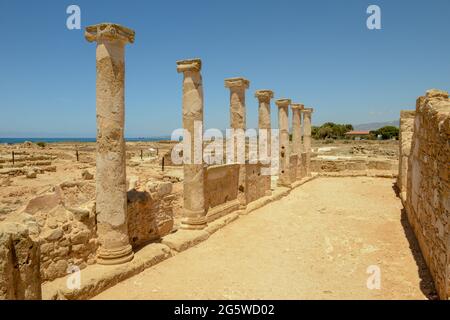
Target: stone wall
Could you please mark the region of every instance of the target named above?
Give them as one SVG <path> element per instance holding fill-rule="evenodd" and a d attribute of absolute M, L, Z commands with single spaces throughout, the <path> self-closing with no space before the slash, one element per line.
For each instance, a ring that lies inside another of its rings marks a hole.
<path fill-rule="evenodd" d="M 128 200 L 127 207 L 128 231 L 131 245 L 136 248 L 158 239 L 172 231 L 174 222 L 173 219 L 173 201 L 176 197 L 172 193 L 172 183 L 168 182 L 148 182 L 144 190 L 135 189 L 129 190 L 127 196 Z"/>
<path fill-rule="evenodd" d="M 246 184 L 245 188 L 246 198 L 246 204 L 250 203 L 264 196 L 266 192 L 265 191 L 264 186 L 271 181 L 268 181 L 266 176 L 262 176 L 261 173 L 262 165 L 259 163 L 255 164 L 251 164 L 247 163 L 245 166 L 246 176 Z"/>
<path fill-rule="evenodd" d="M 30 200 L 24 211 L 24 215 L 31 221 L 35 222 L 35 228 L 31 229 L 32 234 L 38 241 L 40 245 L 40 269 L 42 281 L 49 281 L 67 275 L 67 271 L 70 266 L 76 266 L 83 270 L 87 265 L 95 263 L 95 255 L 97 247 L 96 224 L 94 202 L 91 200 L 95 191 L 95 187 L 92 183 L 82 182 L 64 183 L 54 188 L 52 192 L 47 193 Z"/>
<path fill-rule="evenodd" d="M 356 159 L 340 158 L 336 156 L 316 157 L 311 160 L 311 167 L 313 172 L 323 173 L 324 172 L 331 172 L 354 171 L 379 170 L 397 172 L 398 168 L 398 160 L 377 159 Z"/>
<path fill-rule="evenodd" d="M 60 184 L 47 193 L 38 196 L 30 201 L 22 212 L 11 218 L 27 224 L 30 235 L 39 246 L 40 276 L 41 281 L 49 281 L 68 275 L 68 267 L 75 266 L 83 270 L 87 265 L 95 264 L 98 246 L 95 207 L 95 183 L 85 181 L 77 181 Z M 127 210 L 128 229 L 130 242 L 135 248 L 157 239 L 171 232 L 173 225 L 173 216 L 172 203 L 174 199 L 171 182 L 150 182 L 140 189 L 134 182 L 133 187 L 127 194 L 128 199 Z"/>
<path fill-rule="evenodd" d="M 290 155 L 289 164 L 290 178 L 291 182 L 295 182 L 296 180 L 301 178 L 300 170 L 300 169 L 298 166 L 298 160 L 299 162 L 298 155 L 296 154 L 292 154 Z"/>
<path fill-rule="evenodd" d="M 409 221 L 415 233 L 428 266 L 434 279 L 436 288 L 441 299 L 448 299 L 450 295 L 450 182 L 449 178 L 450 162 L 450 101 L 446 92 L 431 90 L 426 92 L 426 96 L 418 98 L 414 123 L 414 132 L 412 138 L 411 152 L 408 162 L 407 190 L 405 207 Z"/>
<path fill-rule="evenodd" d="M 211 221 L 225 214 L 235 210 L 239 207 L 238 195 L 239 187 L 239 176 L 240 164 L 227 164 L 225 165 L 218 165 L 207 167 L 205 177 L 205 207 L 208 212 L 207 215 L 207 220 Z"/>
<path fill-rule="evenodd" d="M 400 113 L 399 143 L 399 166 L 398 173 L 397 186 L 401 195 L 403 199 L 406 199 L 407 178 L 408 164 L 408 159 L 410 154 L 411 148 L 411 142 L 413 133 L 414 125 L 415 111 L 403 110 Z"/>
<path fill-rule="evenodd" d="M 0 226 L 0 300 L 21 300 L 25 299 L 30 300 L 37 300 L 41 299 L 41 286 L 39 258 L 39 244 L 30 237 L 28 228 L 24 224 L 16 223 L 5 223 Z"/>

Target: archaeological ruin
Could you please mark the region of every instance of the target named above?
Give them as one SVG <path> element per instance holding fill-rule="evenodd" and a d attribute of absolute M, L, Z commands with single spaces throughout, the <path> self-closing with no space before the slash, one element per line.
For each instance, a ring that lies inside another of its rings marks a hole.
<path fill-rule="evenodd" d="M 398 151 L 371 149 L 371 143 L 345 146 L 351 149 L 351 154 L 332 154 L 333 146 L 314 144 L 312 131 L 313 108 L 287 98 L 275 99 L 276 93 L 269 89 L 251 90 L 258 107 L 258 160 L 254 162 L 249 153 L 249 137 L 245 136 L 247 121 L 246 95 L 251 86 L 251 81 L 241 76 L 225 79 L 223 89 L 229 91 L 228 110 L 223 111 L 230 116 L 229 126 L 235 134 L 219 143 L 233 156 L 220 164 L 207 164 L 203 155 L 204 115 L 205 111 L 201 59 L 176 60 L 176 70 L 180 75 L 182 93 L 180 110 L 184 135 L 182 142 L 182 166 L 173 165 L 169 158 L 177 141 L 161 142 L 157 153 L 147 145 L 137 145 L 131 149 L 125 144 L 125 46 L 135 42 L 135 31 L 117 24 L 102 23 L 86 27 L 85 39 L 96 44 L 96 142 L 83 149 L 68 149 L 65 157 L 54 150 L 28 145 L 21 151 L 12 151 L 12 158 L 0 157 L 0 175 L 2 185 L 9 186 L 16 177 L 20 183 L 37 182 L 46 172 L 62 174 L 51 187 L 38 187 L 24 197 L 26 203 L 10 201 L 10 208 L 0 220 L 0 300 L 81 299 L 89 299 L 131 277 L 204 241 L 220 229 L 236 220 L 245 219 L 250 213 L 284 198 L 300 186 L 307 191 L 312 181 L 324 177 L 365 177 L 396 178 L 396 186 L 404 211 L 417 239 L 440 299 L 450 299 L 450 101 L 448 93 L 440 90 L 430 90 L 417 99 L 416 109 L 401 111 Z M 76 164 L 76 175 L 59 163 L 64 160 Z M 277 108 L 278 124 L 271 122 L 274 104 Z M 365 247 L 357 250 L 364 252 L 376 249 Z M 279 165 L 273 170 L 271 158 Z M 335 250 L 329 244 L 327 254 Z M 271 147 L 277 145 L 276 153 Z"/>
<path fill-rule="evenodd" d="M 401 198 L 407 214 L 408 219 L 418 240 L 423 255 L 433 277 L 436 288 L 441 299 L 449 299 L 450 295 L 450 226 L 449 222 L 450 210 L 450 102 L 448 93 L 440 90 L 428 90 L 425 95 L 418 98 L 415 111 L 401 111 L 401 122 L 400 161 L 398 184 L 401 194 Z"/>

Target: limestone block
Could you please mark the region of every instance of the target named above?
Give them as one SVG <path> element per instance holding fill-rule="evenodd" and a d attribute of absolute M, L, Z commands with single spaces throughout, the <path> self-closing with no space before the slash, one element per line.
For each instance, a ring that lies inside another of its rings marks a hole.
<path fill-rule="evenodd" d="M 40 252 L 38 243 L 31 239 L 27 228 L 25 225 L 17 223 L 4 223 L 0 231 L 0 299 L 21 299 L 32 300 L 41 299 L 40 257 Z"/>
<path fill-rule="evenodd" d="M 154 185 L 147 184 L 147 188 L 154 190 L 153 194 L 147 191 L 134 190 L 128 191 L 127 196 L 128 200 L 127 205 L 127 218 L 129 238 L 133 247 L 137 247 L 154 240 L 158 239 L 171 232 L 173 225 L 173 213 L 171 205 L 165 206 L 165 198 L 171 193 L 172 184 L 170 183 L 157 183 Z"/>

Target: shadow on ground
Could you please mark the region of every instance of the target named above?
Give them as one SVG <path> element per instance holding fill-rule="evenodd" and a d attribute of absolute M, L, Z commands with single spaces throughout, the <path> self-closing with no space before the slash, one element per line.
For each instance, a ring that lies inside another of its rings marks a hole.
<path fill-rule="evenodd" d="M 434 282 L 421 251 L 418 241 L 410 224 L 407 217 L 406 209 L 402 207 L 401 212 L 401 222 L 404 232 L 409 244 L 409 247 L 412 253 L 416 263 L 418 271 L 418 274 L 421 280 L 420 283 L 420 289 L 428 299 L 433 300 L 437 300 L 438 298 L 437 292 L 434 286 Z M 399 190 L 395 182 L 392 187 L 398 198 L 400 198 Z"/>

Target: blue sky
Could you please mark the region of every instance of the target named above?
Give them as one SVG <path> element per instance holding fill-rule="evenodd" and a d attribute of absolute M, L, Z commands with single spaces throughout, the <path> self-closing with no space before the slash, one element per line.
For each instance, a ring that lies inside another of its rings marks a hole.
<path fill-rule="evenodd" d="M 126 47 L 126 137 L 164 135 L 181 126 L 181 75 L 176 72 L 175 60 L 196 57 L 202 58 L 205 101 L 205 128 L 227 128 L 229 121 L 229 93 L 222 83 L 225 77 L 243 76 L 250 80 L 250 88 L 247 92 L 247 127 L 257 127 L 257 102 L 253 95 L 255 90 L 265 88 L 274 90 L 276 97 L 286 97 L 314 108 L 313 123 L 318 124 L 329 121 L 358 124 L 398 119 L 400 109 L 414 108 L 416 98 L 430 88 L 450 89 L 450 0 L 411 1 L 319 0 L 314 1 L 260 0 L 195 1 L 155 0 L 108 1 L 104 0 L 76 1 L 51 0 L 35 1 L 0 0 L 0 26 L 3 30 L 0 54 L 0 137 L 95 137 L 95 45 L 84 40 L 84 30 L 67 30 L 66 25 L 66 8 L 71 4 L 80 5 L 82 29 L 88 25 L 106 21 L 122 24 L 136 30 L 136 42 Z M 366 26 L 367 8 L 371 4 L 380 5 L 382 14 L 382 30 L 368 30 Z M 276 127 L 276 106 L 272 105 L 273 123 Z"/>

